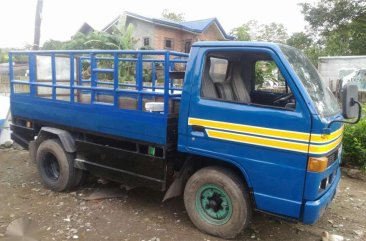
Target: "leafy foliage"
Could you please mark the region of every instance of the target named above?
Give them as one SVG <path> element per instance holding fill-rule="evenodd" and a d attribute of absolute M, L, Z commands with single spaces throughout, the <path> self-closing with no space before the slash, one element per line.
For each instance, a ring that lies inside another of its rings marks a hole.
<path fill-rule="evenodd" d="M 314 65 L 317 65 L 318 57 L 323 56 L 350 55 L 366 55 L 366 0 L 319 0 L 314 3 L 304 3 L 300 4 L 305 19 L 309 25 L 306 32 L 302 32 L 294 33 L 289 37 L 283 25 L 277 23 L 263 24 L 259 24 L 258 21 L 252 20 L 232 30 L 231 33 L 237 40 L 244 41 L 252 40 L 253 41 L 266 41 L 284 43 L 302 50 L 307 57 L 311 60 Z"/>
<path fill-rule="evenodd" d="M 299 5 L 302 6 L 302 12 L 306 20 L 314 31 L 318 31 L 322 34 L 326 34 L 333 31 L 337 30 L 339 27 L 348 25 L 356 19 L 365 14 L 366 1 L 362 0 L 321 0 L 317 2 L 312 4 L 308 3 L 303 3 Z"/>
<path fill-rule="evenodd" d="M 1 49 L 0 50 L 0 63 L 3 63 L 8 62 L 8 55 L 7 51 L 5 51 Z"/>
<path fill-rule="evenodd" d="M 260 29 L 259 30 L 258 40 L 263 41 L 268 41 L 280 43 L 285 43 L 287 38 L 288 38 L 287 30 L 285 28 L 282 24 L 275 23 L 271 23 L 267 25 L 261 25 Z"/>
<path fill-rule="evenodd" d="M 255 68 L 256 84 L 262 85 L 266 80 L 275 80 L 277 79 L 273 78 L 277 69 L 277 66 L 274 61 L 257 61 L 255 64 Z"/>
<path fill-rule="evenodd" d="M 357 55 L 366 54 L 366 1 L 362 0 L 321 0 L 318 2 L 313 4 L 305 3 L 300 4 L 302 7 L 302 12 L 304 15 L 305 19 L 309 24 L 311 32 L 315 35 L 317 40 L 315 44 L 321 47 L 324 55 Z"/>
<path fill-rule="evenodd" d="M 263 41 L 270 42 L 285 43 L 288 36 L 287 31 L 283 25 L 273 22 L 269 24 L 259 24 L 258 21 L 251 20 L 238 27 L 231 30 L 230 34 L 234 36 L 237 40 L 242 41 Z"/>
<path fill-rule="evenodd" d="M 126 28 L 123 21 L 119 21 L 119 23 L 113 28 L 112 33 L 97 31 L 91 32 L 88 34 L 78 33 L 73 36 L 71 40 L 64 42 L 54 40 L 50 40 L 46 41 L 42 47 L 42 49 L 47 50 L 54 50 L 59 49 L 68 50 L 72 50 L 79 49 L 77 50 L 92 49 L 117 49 L 121 50 L 126 49 L 134 49 L 137 40 L 133 38 L 133 27 L 130 23 Z"/>
<path fill-rule="evenodd" d="M 345 165 L 357 167 L 362 168 L 366 170 L 366 118 L 362 118 L 360 122 L 355 125 L 346 125 L 344 133 L 343 142 L 343 161 Z M 366 111 L 366 105 L 364 105 L 363 110 L 364 114 Z"/>
<path fill-rule="evenodd" d="M 177 22 L 181 22 L 185 21 L 184 13 L 178 13 L 172 12 L 167 9 L 164 9 L 162 13 L 162 17 L 165 19 L 172 20 Z"/>
<path fill-rule="evenodd" d="M 133 37 L 133 32 L 134 30 L 132 24 L 125 27 L 124 22 L 120 20 L 117 25 L 114 26 L 111 33 L 98 31 L 91 32 L 87 34 L 79 33 L 73 36 L 71 40 L 64 42 L 52 40 L 46 41 L 41 49 L 48 50 L 53 50 L 57 49 L 68 50 L 72 50 L 79 49 L 77 50 L 94 49 L 102 49 L 106 50 L 111 49 L 115 49 L 122 50 L 127 49 L 129 50 L 134 48 L 137 41 Z M 135 70 L 134 63 L 132 62 L 121 61 L 119 64 L 120 81 L 134 81 Z M 89 63 L 85 62 L 83 65 L 83 75 L 86 79 L 90 77 L 90 68 Z M 98 67 L 105 68 L 112 68 L 112 62 L 107 60 L 103 61 L 98 61 Z M 101 78 L 109 79 L 113 78 L 112 74 L 100 74 Z M 126 57 L 132 57 L 130 56 L 123 56 Z"/>
<path fill-rule="evenodd" d="M 248 24 L 244 24 L 240 26 L 231 30 L 230 35 L 234 36 L 236 40 L 241 41 L 249 41 L 251 40 L 250 31 L 250 26 L 249 28 Z"/>

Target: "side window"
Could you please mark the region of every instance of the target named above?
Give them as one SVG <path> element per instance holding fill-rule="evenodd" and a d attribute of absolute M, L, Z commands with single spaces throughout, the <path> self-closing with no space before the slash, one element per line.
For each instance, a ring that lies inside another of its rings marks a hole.
<path fill-rule="evenodd" d="M 296 104 L 295 99 L 290 89 L 276 64 L 273 60 L 256 60 L 254 66 L 254 91 L 252 94 L 252 103 L 264 106 L 277 107 L 284 108 L 289 110 L 293 110 L 296 108 Z"/>
<path fill-rule="evenodd" d="M 256 53 L 250 52 L 219 52 L 212 53 L 207 57 L 202 75 L 201 86 L 201 97 L 206 98 L 238 103 L 255 105 L 259 107 L 273 107 L 294 110 L 296 106 L 295 99 L 279 69 L 275 63 L 268 54 L 261 52 Z"/>
<path fill-rule="evenodd" d="M 288 92 L 285 80 L 282 75 L 274 61 L 270 60 L 260 60 L 255 62 L 255 82 L 254 89 L 257 91 L 269 92 L 278 93 L 286 93 Z"/>

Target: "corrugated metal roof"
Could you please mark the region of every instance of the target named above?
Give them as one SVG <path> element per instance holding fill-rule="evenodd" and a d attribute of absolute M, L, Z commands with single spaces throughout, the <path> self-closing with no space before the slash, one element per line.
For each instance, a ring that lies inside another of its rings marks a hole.
<path fill-rule="evenodd" d="M 126 15 L 135 18 L 139 19 L 159 25 L 163 25 L 169 27 L 181 29 L 181 30 L 196 33 L 201 33 L 205 31 L 211 24 L 215 23 L 225 38 L 229 40 L 233 40 L 234 38 L 226 33 L 225 31 L 219 22 L 216 18 L 212 18 L 200 20 L 192 21 L 178 22 L 170 20 L 157 18 L 151 18 L 137 14 L 129 12 L 125 12 Z M 120 16 L 118 16 L 118 17 L 105 27 L 102 31 L 106 31 L 112 26 L 116 23 L 117 23 Z"/>

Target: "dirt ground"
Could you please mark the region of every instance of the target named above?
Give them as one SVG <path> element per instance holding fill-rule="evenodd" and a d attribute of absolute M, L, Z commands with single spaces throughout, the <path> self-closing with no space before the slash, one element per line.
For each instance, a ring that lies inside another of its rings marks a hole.
<path fill-rule="evenodd" d="M 29 217 L 37 224 L 41 240 L 137 240 L 181 240 L 200 240 L 204 241 L 223 240 L 199 232 L 190 221 L 184 209 L 182 198 L 178 198 L 162 203 L 163 194 L 145 189 L 135 189 L 121 192 L 118 198 L 89 201 L 82 199 L 93 191 L 114 188 L 112 184 L 105 185 L 90 183 L 74 192 L 68 193 L 57 193 L 46 190 L 41 184 L 35 166 L 29 161 L 28 152 L 11 149 L 2 149 L 0 153 L 0 240 L 5 239 L 4 235 L 10 222 L 20 217 Z M 282 219 L 259 213 L 255 213 L 251 226 L 240 235 L 236 240 L 294 240 L 298 241 L 313 240 L 321 240 L 320 235 L 323 231 L 344 236 L 345 240 L 366 240 L 366 182 L 343 176 L 336 199 L 317 224 L 311 226 L 288 222 Z"/>

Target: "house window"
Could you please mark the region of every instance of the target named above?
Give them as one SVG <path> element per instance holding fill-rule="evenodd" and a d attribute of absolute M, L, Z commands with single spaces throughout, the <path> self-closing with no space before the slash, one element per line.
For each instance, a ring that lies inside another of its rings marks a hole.
<path fill-rule="evenodd" d="M 150 38 L 149 37 L 145 37 L 144 40 L 144 46 L 150 46 Z"/>
<path fill-rule="evenodd" d="M 173 39 L 165 39 L 165 48 L 168 49 L 173 49 Z"/>
<path fill-rule="evenodd" d="M 189 53 L 191 48 L 192 43 L 190 39 L 189 41 L 186 41 L 185 44 L 184 51 L 185 53 Z"/>

